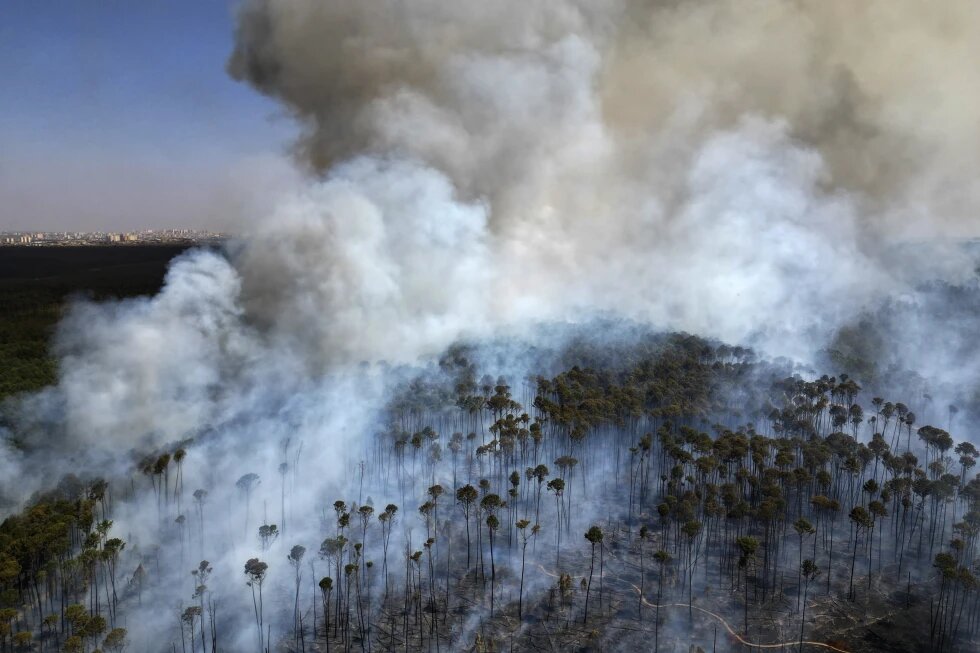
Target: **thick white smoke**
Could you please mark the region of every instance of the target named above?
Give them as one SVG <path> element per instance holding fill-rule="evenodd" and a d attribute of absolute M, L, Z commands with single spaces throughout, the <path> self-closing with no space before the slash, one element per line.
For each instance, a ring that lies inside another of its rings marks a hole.
<path fill-rule="evenodd" d="M 228 258 L 193 254 L 174 266 L 158 298 L 77 308 L 60 330 L 61 384 L 36 402 L 40 414 L 55 412 L 70 443 L 168 443 L 203 425 L 232 420 L 270 388 L 284 389 L 359 363 L 404 362 L 437 352 L 456 339 L 519 331 L 534 323 L 613 315 L 761 347 L 766 353 L 809 359 L 838 327 L 884 295 L 910 290 L 927 274 L 961 281 L 973 274 L 969 258 L 956 253 L 948 238 L 977 233 L 974 172 L 980 128 L 971 117 L 979 96 L 969 54 L 979 46 L 974 3 L 952 2 L 938 16 L 911 2 L 666 2 L 553 0 L 540 3 L 413 3 L 252 0 L 243 4 L 230 71 L 288 105 L 307 129 L 296 150 L 321 176 L 262 220 L 241 226 L 242 239 Z M 912 238 L 921 243 L 912 255 L 896 247 Z"/>
<path fill-rule="evenodd" d="M 971 0 L 946 1 L 940 11 L 912 1 L 732 1 L 547 0 L 542 2 L 250 0 L 241 9 L 230 73 L 285 103 L 305 128 L 295 152 L 314 176 L 264 219 L 240 225 L 241 238 L 226 255 L 192 252 L 173 264 L 163 291 L 155 298 L 76 307 L 59 331 L 59 386 L 25 401 L 17 427 L 26 439 L 57 441 L 60 460 L 116 460 L 123 475 L 133 468 L 120 454 L 197 437 L 200 454 L 189 458 L 186 484 L 210 487 L 225 575 L 237 588 L 248 547 L 237 540 L 241 508 L 234 481 L 252 471 L 264 479 L 256 499 L 274 516 L 285 438 L 315 477 L 290 490 L 290 505 L 310 522 L 294 535 L 315 543 L 317 515 L 345 482 L 384 395 L 387 364 L 414 362 L 460 339 L 520 333 L 536 324 L 614 316 L 760 347 L 765 353 L 811 359 L 835 330 L 884 295 L 911 291 L 925 273 L 962 281 L 973 270 L 948 239 L 977 235 L 980 90 L 974 68 L 980 54 L 980 10 Z M 159 521 L 136 504 L 116 519 L 137 540 L 152 541 Z M 0 452 L 0 468 L 51 465 L 47 452 L 28 462 Z M 25 495 L 51 478 L 31 475 L 3 487 Z M 900 243 L 918 241 L 914 275 Z"/>
<path fill-rule="evenodd" d="M 275 347 L 302 353 L 313 364 L 414 360 L 420 352 L 434 353 L 472 325 L 476 328 L 487 319 L 487 297 L 494 268 L 488 231 L 486 205 L 457 201 L 451 182 L 436 170 L 410 163 L 363 157 L 337 167 L 326 179 L 286 202 L 270 219 L 254 227 L 236 261 L 245 288 L 244 306 L 250 318 L 261 326 Z"/>
<path fill-rule="evenodd" d="M 954 2 L 938 17 L 910 2 L 853 3 L 565 1 L 534 3 L 330 3 L 263 0 L 244 4 L 230 72 L 284 102 L 307 128 L 296 149 L 302 160 L 334 181 L 334 164 L 356 154 L 384 160 L 359 178 L 364 189 L 391 183 L 392 159 L 449 179 L 446 194 L 465 207 L 478 202 L 487 212 L 478 228 L 460 234 L 453 211 L 435 204 L 424 209 L 435 227 L 489 251 L 484 258 L 462 249 L 443 250 L 438 236 L 402 243 L 421 249 L 433 268 L 462 270 L 444 280 L 438 298 L 411 278 L 398 281 L 397 302 L 431 314 L 424 335 L 450 336 L 488 322 L 496 327 L 536 320 L 579 318 L 599 310 L 760 346 L 773 353 L 807 357 L 826 334 L 877 296 L 915 284 L 892 247 L 911 238 L 928 241 L 977 233 L 973 176 L 980 133 L 964 109 L 979 97 L 968 59 L 952 55 L 976 49 L 973 4 Z M 288 247 L 282 266 L 263 261 L 261 282 L 244 266 L 246 297 L 252 287 L 321 286 L 359 274 L 342 247 Z M 378 228 L 399 239 L 404 223 L 413 224 L 414 206 L 382 210 Z M 281 216 L 258 231 L 281 230 L 282 238 L 305 239 L 306 224 Z M 295 314 L 304 316 L 305 293 L 273 293 L 272 310 L 280 315 L 290 296 Z M 376 252 L 375 266 L 402 269 L 403 252 Z M 318 357 L 334 358 L 343 342 L 320 337 Z M 356 328 L 363 337 L 376 336 L 369 310 Z M 347 301 L 361 311 L 382 285 Z M 973 272 L 959 257 L 942 274 Z M 267 318 L 261 290 L 250 307 Z M 455 315 L 445 306 L 480 297 Z M 325 277 L 322 257 L 337 261 Z M 393 307 L 386 305 L 377 316 L 387 321 Z M 353 209 L 345 219 L 362 222 Z"/>

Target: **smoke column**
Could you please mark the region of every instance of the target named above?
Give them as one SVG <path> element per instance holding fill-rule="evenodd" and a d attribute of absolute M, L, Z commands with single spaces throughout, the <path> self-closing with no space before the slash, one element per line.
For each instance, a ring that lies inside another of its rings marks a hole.
<path fill-rule="evenodd" d="M 239 226 L 242 237 L 225 255 L 194 251 L 174 263 L 157 297 L 75 307 L 59 331 L 60 384 L 20 403 L 14 427 L 39 453 L 0 453 L 4 494 L 15 503 L 45 483 L 37 471 L 88 462 L 129 474 L 134 461 L 120 453 L 169 445 L 194 434 L 206 453 L 189 461 L 185 476 L 209 488 L 222 551 L 215 573 L 237 589 L 247 548 L 236 541 L 241 515 L 234 480 L 252 470 L 264 480 L 256 500 L 275 504 L 282 441 L 303 442 L 302 465 L 322 481 L 293 488 L 293 510 L 314 520 L 333 493 L 355 482 L 343 454 L 365 438 L 399 365 L 425 360 L 460 338 L 519 337 L 536 324 L 612 316 L 754 346 L 769 355 L 812 361 L 837 330 L 889 295 L 919 307 L 919 284 L 926 279 L 975 284 L 973 261 L 955 241 L 978 234 L 980 146 L 980 6 L 969 0 L 947 0 L 940 11 L 912 0 L 730 1 L 549 0 L 515 1 L 250 0 L 239 11 L 229 74 L 280 101 L 303 127 L 294 154 L 310 180 L 264 219 Z M 889 351 L 912 368 L 951 343 L 918 340 L 943 324 L 926 315 L 908 333 L 895 327 Z M 116 519 L 136 547 L 155 530 L 154 516 L 134 504 Z M 961 359 L 951 378 L 973 382 L 970 360 Z M 976 318 L 969 315 L 952 332 L 961 346 Z"/>
<path fill-rule="evenodd" d="M 286 248 L 287 267 L 254 250 L 241 266 L 247 306 L 260 319 L 333 307 L 339 282 L 356 304 L 357 330 L 373 340 L 371 310 L 360 297 L 387 293 L 378 312 L 424 322 L 406 330 L 458 332 L 454 319 L 499 325 L 605 311 L 805 357 L 811 344 L 878 295 L 908 286 L 908 256 L 895 256 L 894 245 L 912 240 L 930 243 L 915 256 L 945 260 L 944 268 L 927 273 L 961 278 L 973 271 L 947 240 L 977 233 L 978 93 L 971 65 L 978 51 L 976 5 L 957 1 L 934 13 L 913 2 L 630 2 L 451 3 L 311 2 L 250 2 L 241 11 L 230 73 L 283 102 L 305 128 L 295 154 L 331 188 L 348 182 L 377 197 L 380 187 L 403 188 L 419 201 L 393 207 L 371 197 L 367 216 L 350 206 L 342 219 L 328 203 L 277 217 L 256 229 L 262 239 L 307 239 L 311 224 L 353 223 L 355 248 L 374 259 L 354 262 L 329 236 Z M 349 308 L 345 304 L 323 328 L 283 326 L 329 359 L 347 344 Z M 424 256 L 442 282 L 437 290 L 426 283 L 411 256 Z M 359 354 L 390 352 L 358 341 Z M 372 239 L 364 253 L 359 236 Z"/>

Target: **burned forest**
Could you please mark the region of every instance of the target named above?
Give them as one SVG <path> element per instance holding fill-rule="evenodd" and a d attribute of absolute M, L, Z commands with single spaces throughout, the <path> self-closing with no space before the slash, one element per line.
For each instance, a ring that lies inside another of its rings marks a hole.
<path fill-rule="evenodd" d="M 896 401 L 875 397 L 847 375 L 815 377 L 759 358 L 751 351 L 681 334 L 644 335 L 628 345 L 607 348 L 579 340 L 557 353 L 532 355 L 540 373 L 492 376 L 481 367 L 492 352 L 456 345 L 425 370 L 402 371 L 365 447 L 346 455 L 344 485 L 308 504 L 296 488 L 314 483 L 319 471 L 303 457 L 307 442 L 283 438 L 274 459 L 257 460 L 227 478 L 202 474 L 189 485 L 182 470 L 197 457 L 222 455 L 206 434 L 134 459 L 126 474 L 106 478 L 82 469 L 2 524 L 4 639 L 8 646 L 56 651 L 121 650 L 133 623 L 151 601 L 156 638 L 182 651 L 523 650 L 617 650 L 647 646 L 652 650 L 747 650 L 775 644 L 787 650 L 974 650 L 980 609 L 975 563 L 980 514 L 980 482 L 972 472 L 978 452 L 969 441 L 953 438 L 959 425 L 955 405 L 939 410 L 922 396 Z M 146 514 L 147 531 L 134 542 L 113 521 L 135 507 Z"/>
<path fill-rule="evenodd" d="M 656 653 L 966 653 L 980 651 L 980 183 L 980 4 L 974 0 L 275 0 L 0 3 L 0 564 L 0 653 L 547 653 L 649 651 Z"/>

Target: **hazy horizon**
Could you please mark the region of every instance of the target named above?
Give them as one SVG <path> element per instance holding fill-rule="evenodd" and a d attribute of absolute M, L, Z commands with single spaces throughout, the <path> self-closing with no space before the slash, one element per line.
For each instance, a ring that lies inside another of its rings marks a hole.
<path fill-rule="evenodd" d="M 93 3 L 56 1 L 39 3 L 14 0 L 0 5 L 0 75 L 4 80 L 4 102 L 0 104 L 0 231 L 116 231 L 175 228 L 225 229 L 235 219 L 269 210 L 267 198 L 291 183 L 294 175 L 286 147 L 296 128 L 276 104 L 229 78 L 224 65 L 233 45 L 234 2 L 107 2 Z"/>

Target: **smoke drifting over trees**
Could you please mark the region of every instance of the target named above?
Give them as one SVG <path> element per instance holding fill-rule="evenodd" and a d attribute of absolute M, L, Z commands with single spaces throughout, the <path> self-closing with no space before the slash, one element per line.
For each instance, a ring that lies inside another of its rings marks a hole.
<path fill-rule="evenodd" d="M 675 2 L 482 3 L 252 2 L 243 6 L 230 72 L 283 102 L 307 129 L 295 148 L 299 159 L 326 179 L 325 188 L 352 184 L 365 209 L 349 208 L 343 221 L 355 223 L 376 261 L 348 263 L 325 278 L 311 255 L 339 250 L 327 237 L 296 243 L 311 225 L 333 225 L 339 219 L 319 200 L 313 213 L 297 208 L 265 225 L 286 241 L 287 272 L 316 270 L 314 288 L 382 289 L 397 301 L 381 305 L 421 307 L 451 333 L 453 317 L 466 312 L 469 323 L 507 324 L 607 311 L 666 326 L 767 346 L 776 353 L 806 357 L 830 331 L 878 296 L 914 289 L 923 273 L 960 281 L 972 275 L 972 262 L 947 239 L 976 234 L 977 94 L 971 62 L 976 57 L 976 6 L 954 1 L 935 13 L 913 2 Z M 456 274 L 440 288 L 443 301 L 464 302 L 480 294 L 480 306 L 431 305 L 433 294 L 398 245 L 407 232 L 422 240 L 437 271 L 448 257 Z M 278 301 L 252 303 L 261 317 L 299 311 L 310 287 L 293 303 L 277 289 Z M 417 188 L 412 196 L 427 205 L 395 211 L 376 187 Z M 270 269 L 260 266 L 244 283 L 268 289 Z M 336 339 L 319 332 L 314 345 L 336 356 Z M 922 244 L 916 252 L 896 253 L 895 247 L 912 239 Z M 406 182 L 405 160 L 421 179 Z M 383 274 L 409 270 L 404 281 Z"/>
<path fill-rule="evenodd" d="M 980 104 L 974 66 L 980 55 L 980 8 L 965 0 L 930 9 L 913 2 L 638 2 L 421 2 L 254 0 L 241 6 L 229 73 L 282 102 L 306 129 L 294 148 L 311 181 L 222 252 L 196 251 L 174 261 L 162 292 L 151 298 L 74 306 L 58 331 L 59 383 L 6 406 L 0 489 L 11 510 L 73 471 L 50 502 L 69 545 L 44 555 L 52 587 L 24 589 L 38 571 L 19 564 L 9 583 L 29 607 L 11 619 L 35 625 L 79 599 L 90 608 L 57 636 L 93 642 L 123 621 L 140 651 L 154 642 L 213 650 L 301 650 L 317 646 L 431 649 L 494 641 L 536 642 L 558 626 L 580 645 L 624 644 L 618 621 L 645 620 L 659 646 L 721 611 L 745 639 L 794 642 L 830 612 L 828 594 L 872 608 L 910 573 L 902 600 L 927 618 L 932 645 L 953 648 L 976 631 L 976 592 L 968 580 L 975 544 L 976 485 L 957 445 L 968 441 L 977 386 L 975 254 L 956 239 L 977 234 Z M 647 336 L 649 330 L 685 331 L 737 345 L 680 336 Z M 98 476 L 110 489 L 90 496 Z"/>

